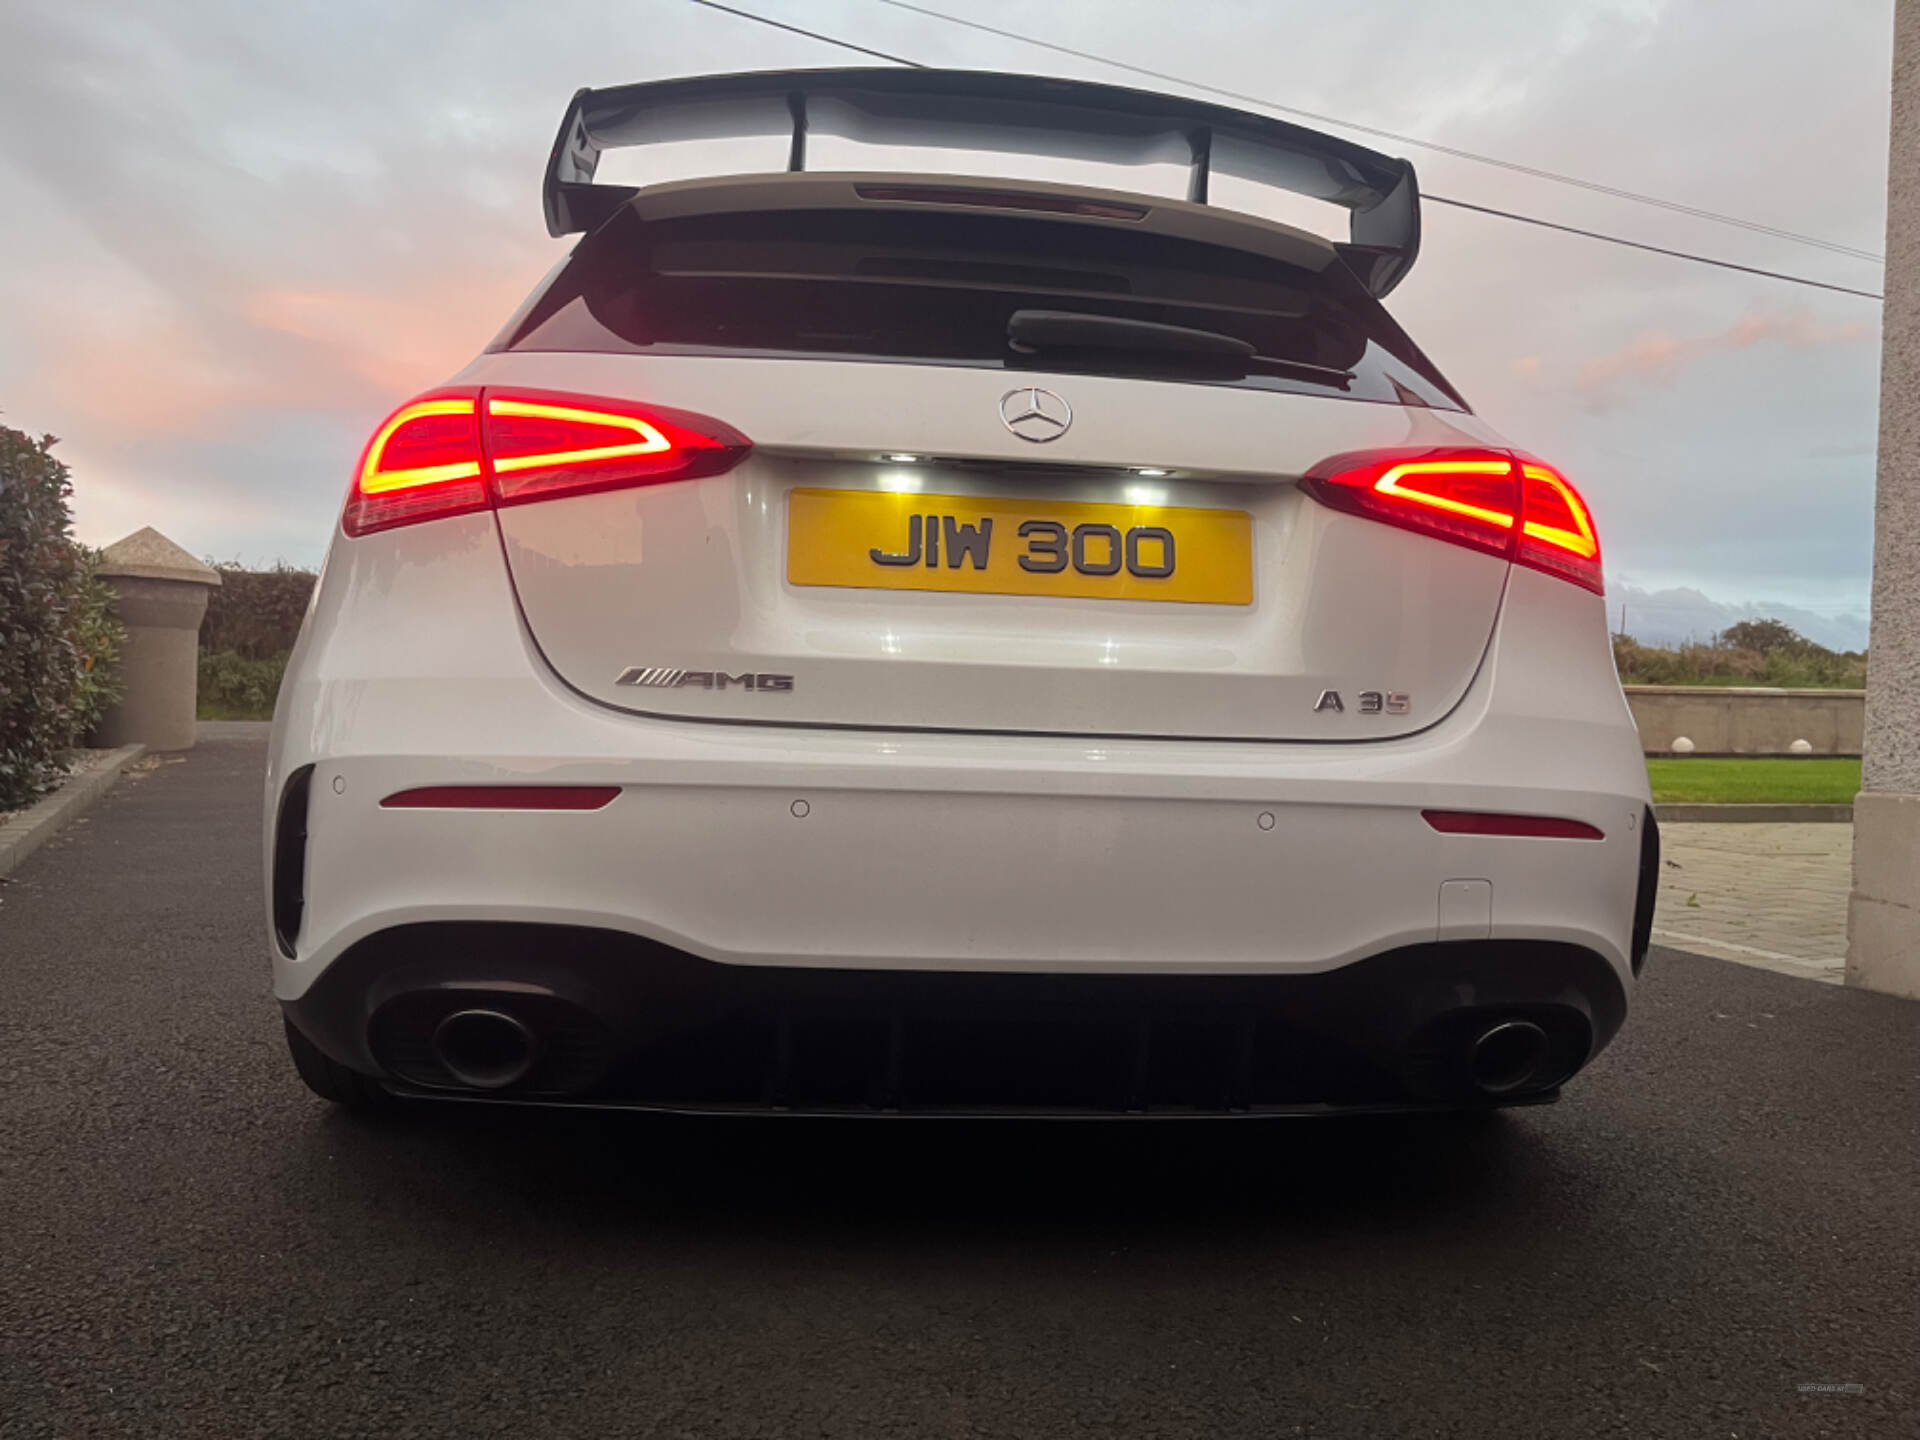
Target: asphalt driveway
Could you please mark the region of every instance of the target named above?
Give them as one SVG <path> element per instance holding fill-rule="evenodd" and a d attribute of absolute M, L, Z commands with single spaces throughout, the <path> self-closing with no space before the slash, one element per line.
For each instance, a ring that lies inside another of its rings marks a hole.
<path fill-rule="evenodd" d="M 1625 1034 L 1556 1107 L 1514 1113 L 1487 1127 L 1385 1121 L 1222 1123 L 1204 1127 L 680 1121 L 435 1108 L 369 1124 L 333 1114 L 297 1084 L 270 1000 L 257 895 L 260 732 L 230 727 L 116 791 L 0 888 L 0 1435 L 1097 1436 L 1917 1435 L 1920 1426 L 1920 1005 L 1659 950 Z"/>

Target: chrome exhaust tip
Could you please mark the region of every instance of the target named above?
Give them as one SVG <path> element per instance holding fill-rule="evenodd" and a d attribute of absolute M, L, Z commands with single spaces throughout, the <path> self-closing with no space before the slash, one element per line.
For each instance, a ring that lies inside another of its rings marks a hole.
<path fill-rule="evenodd" d="M 1528 1020 L 1505 1020 L 1489 1026 L 1475 1039 L 1469 1053 L 1469 1072 L 1475 1088 L 1487 1095 L 1509 1094 L 1535 1084 L 1545 1075 L 1549 1060 L 1548 1034 L 1538 1025 Z"/>
<path fill-rule="evenodd" d="M 536 1036 L 521 1020 L 503 1011 L 483 1007 L 453 1011 L 441 1020 L 433 1032 L 431 1047 L 435 1059 L 457 1083 L 474 1089 L 493 1090 L 507 1088 L 528 1076 L 539 1054 Z"/>

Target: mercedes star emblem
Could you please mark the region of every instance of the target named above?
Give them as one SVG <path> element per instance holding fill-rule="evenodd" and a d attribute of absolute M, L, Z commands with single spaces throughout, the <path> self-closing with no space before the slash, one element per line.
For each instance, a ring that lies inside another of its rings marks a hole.
<path fill-rule="evenodd" d="M 1066 432 L 1072 421 L 1072 408 L 1061 396 L 1050 390 L 1037 387 L 1024 387 L 1007 392 L 1000 400 L 999 411 L 1002 422 L 1011 433 L 1024 440 L 1034 443 L 1050 442 Z"/>

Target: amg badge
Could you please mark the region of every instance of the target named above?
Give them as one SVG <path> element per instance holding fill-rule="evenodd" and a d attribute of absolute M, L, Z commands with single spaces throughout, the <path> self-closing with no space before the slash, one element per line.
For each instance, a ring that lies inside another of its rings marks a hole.
<path fill-rule="evenodd" d="M 659 688 L 701 688 L 709 690 L 725 690 L 731 685 L 759 693 L 792 692 L 795 678 L 789 674 L 761 673 L 753 672 L 733 674 L 723 671 L 702 671 L 663 667 L 636 667 L 624 670 L 614 682 L 619 685 Z"/>

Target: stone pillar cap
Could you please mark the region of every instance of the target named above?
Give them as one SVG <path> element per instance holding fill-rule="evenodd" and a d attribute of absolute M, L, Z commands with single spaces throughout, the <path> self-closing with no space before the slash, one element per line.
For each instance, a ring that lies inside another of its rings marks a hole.
<path fill-rule="evenodd" d="M 104 577 L 122 576 L 179 581 L 216 587 L 222 584 L 221 575 L 151 527 L 144 527 L 105 548 L 96 573 Z"/>

